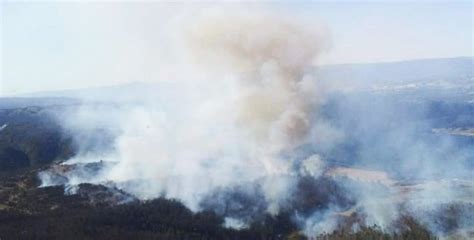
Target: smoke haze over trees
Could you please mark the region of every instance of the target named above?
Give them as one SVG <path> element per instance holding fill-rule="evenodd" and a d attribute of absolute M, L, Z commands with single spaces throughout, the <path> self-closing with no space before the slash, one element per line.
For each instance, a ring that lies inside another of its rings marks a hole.
<path fill-rule="evenodd" d="M 138 24 L 145 35 L 138 35 L 137 49 L 151 50 L 141 55 L 132 46 L 123 52 L 143 56 L 144 81 L 107 87 L 41 92 L 0 99 L 0 238 L 143 239 L 426 239 L 457 237 L 467 239 L 473 236 L 474 170 L 474 93 L 473 57 L 416 60 L 390 63 L 321 65 L 319 59 L 331 49 L 331 27 L 312 18 L 261 8 L 249 9 L 242 7 L 217 6 L 213 8 L 187 8 L 152 28 L 148 24 Z M 119 68 L 122 74 L 134 73 L 137 69 Z M 130 67 L 134 58 L 122 58 Z"/>

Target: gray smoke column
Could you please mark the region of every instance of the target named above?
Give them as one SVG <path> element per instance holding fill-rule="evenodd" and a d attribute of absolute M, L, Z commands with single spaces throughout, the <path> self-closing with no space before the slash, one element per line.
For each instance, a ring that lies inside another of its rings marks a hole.
<path fill-rule="evenodd" d="M 256 137 L 270 141 L 271 127 L 277 123 L 284 144 L 298 142 L 308 131 L 310 127 L 309 116 L 317 99 L 314 81 L 310 75 L 305 73 L 313 64 L 316 57 L 322 49 L 325 38 L 320 28 L 311 28 L 293 20 L 286 20 L 282 17 L 266 15 L 243 15 L 226 17 L 207 17 L 193 27 L 189 35 L 189 44 L 196 60 L 208 65 L 208 70 L 223 68 L 229 72 L 236 74 L 239 79 L 239 85 L 242 95 L 237 99 L 238 121 L 245 128 L 253 131 Z"/>
<path fill-rule="evenodd" d="M 375 224 L 392 233 L 398 219 L 407 213 L 429 226 L 432 231 L 445 232 L 430 215 L 430 210 L 447 203 L 472 202 L 472 182 L 447 181 L 454 177 L 473 176 L 463 165 L 472 155 L 472 149 L 458 147 L 448 138 L 428 135 L 417 130 L 432 129 L 417 111 L 402 108 L 396 100 L 365 92 L 353 94 L 327 91 L 328 81 L 320 83 L 313 72 L 319 55 L 326 50 L 328 41 L 327 29 L 313 22 L 287 15 L 235 9 L 178 13 L 153 34 L 150 52 L 158 53 L 155 70 L 161 74 L 149 76 L 155 81 L 145 89 L 129 87 L 125 93 L 112 95 L 101 103 L 89 102 L 59 116 L 64 128 L 74 134 L 80 152 L 66 163 L 71 164 L 97 162 L 104 168 L 92 172 L 87 168 L 66 173 L 65 180 L 47 172 L 41 174 L 42 186 L 64 184 L 74 191 L 74 185 L 85 182 L 111 185 L 142 199 L 162 197 L 178 199 L 193 211 L 212 209 L 225 217 L 225 227 L 244 228 L 263 215 L 290 214 L 291 219 L 308 236 L 329 232 L 358 217 L 351 229 Z M 461 227 L 473 225 L 470 217 L 458 217 Z M 353 79 L 345 79 L 349 85 Z"/>
<path fill-rule="evenodd" d="M 244 151 L 240 153 L 241 161 L 247 162 L 241 171 L 259 171 L 259 174 L 242 180 L 249 181 L 259 178 L 264 178 L 263 190 L 269 205 L 267 210 L 273 214 L 277 213 L 282 203 L 292 191 L 295 179 L 286 177 L 294 174 L 294 159 L 285 158 L 281 155 L 291 153 L 295 147 L 301 146 L 305 142 L 314 122 L 313 116 L 317 108 L 319 100 L 315 78 L 308 71 L 314 66 L 317 55 L 324 49 L 326 32 L 319 26 L 308 24 L 281 16 L 262 14 L 242 14 L 230 16 L 206 16 L 192 26 L 187 35 L 187 45 L 194 61 L 205 70 L 214 74 L 214 81 L 225 81 L 227 75 L 234 84 L 234 92 L 231 102 L 221 114 L 234 113 L 230 123 L 242 138 L 238 140 L 238 146 L 244 146 Z M 320 157 L 310 156 L 307 161 L 307 165 L 322 167 Z M 272 178 L 273 175 L 280 175 L 280 178 Z"/>
<path fill-rule="evenodd" d="M 290 196 L 295 183 L 295 176 L 303 172 L 307 174 L 322 174 L 323 161 L 316 154 L 303 159 L 303 170 L 295 169 L 295 162 L 291 156 L 295 148 L 307 142 L 317 108 L 321 97 L 311 70 L 319 53 L 325 49 L 326 31 L 320 26 L 279 15 L 257 13 L 233 14 L 224 16 L 203 13 L 200 17 L 180 18 L 171 32 L 178 40 L 169 51 L 173 51 L 182 76 L 173 80 L 165 90 L 159 89 L 139 104 L 122 105 L 119 110 L 110 111 L 113 115 L 110 120 L 100 113 L 83 109 L 81 116 L 101 116 L 101 120 L 119 126 L 112 153 L 99 158 L 117 163 L 93 179 L 81 179 L 82 181 L 100 183 L 113 181 L 121 188 L 143 199 L 162 196 L 181 200 L 193 210 L 199 210 L 201 201 L 217 189 L 222 189 L 258 181 L 268 206 L 266 211 L 275 214 L 288 196 Z M 90 161 L 91 155 L 87 153 L 69 161 L 74 162 Z M 84 119 L 78 125 L 95 125 Z M 82 118 L 69 117 L 68 125 L 75 121 Z M 164 97 L 157 102 L 156 96 Z"/>
<path fill-rule="evenodd" d="M 326 33 L 321 27 L 314 24 L 305 23 L 280 16 L 260 14 L 242 14 L 229 17 L 217 16 L 211 16 L 205 17 L 192 27 L 188 35 L 188 42 L 195 61 L 210 71 L 216 71 L 232 74 L 237 78 L 238 95 L 233 106 L 236 113 L 236 122 L 239 128 L 247 132 L 250 141 L 254 141 L 259 148 L 266 149 L 271 153 L 277 153 L 290 150 L 304 141 L 305 137 L 310 131 L 312 121 L 311 117 L 319 100 L 316 83 L 312 75 L 307 72 L 314 64 L 317 56 L 323 50 L 326 43 Z M 274 166 L 268 166 L 270 171 Z"/>

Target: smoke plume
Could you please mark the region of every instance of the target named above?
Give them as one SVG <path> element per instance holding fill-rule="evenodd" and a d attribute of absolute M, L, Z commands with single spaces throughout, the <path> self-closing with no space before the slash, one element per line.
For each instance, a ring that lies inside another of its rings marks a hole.
<path fill-rule="evenodd" d="M 188 59 L 181 69 L 194 73 L 186 76 L 190 79 L 173 79 L 171 98 L 162 101 L 146 100 L 138 104 L 122 105 L 120 111 L 112 111 L 116 123 L 111 125 L 120 127 L 114 142 L 112 153 L 99 158 L 117 163 L 113 167 L 92 179 L 83 180 L 97 182 L 113 181 L 126 190 L 144 199 L 162 196 L 180 199 L 194 210 L 199 210 L 201 201 L 215 190 L 259 181 L 268 207 L 266 211 L 276 214 L 293 187 L 294 181 L 291 176 L 299 174 L 320 174 L 323 165 L 319 155 L 307 156 L 303 161 L 300 169 L 295 169 L 294 149 L 305 144 L 311 131 L 320 98 L 316 80 L 311 72 L 319 53 L 325 49 L 326 33 L 323 28 L 279 15 L 246 13 L 223 17 L 215 14 L 204 14 L 192 23 L 187 22 L 181 35 L 184 40 L 179 48 L 185 50 L 182 58 Z M 98 108 L 79 111 L 80 116 L 94 116 L 104 109 Z M 84 157 L 79 156 L 69 162 L 84 161 Z M 155 94 L 160 95 L 164 92 L 160 89 Z M 74 125 L 67 121 L 70 129 Z M 68 118 L 73 122 L 83 122 Z"/>
<path fill-rule="evenodd" d="M 141 199 L 163 197 L 177 199 L 194 211 L 210 209 L 224 216 L 226 227 L 244 228 L 263 215 L 290 214 L 295 223 L 309 236 L 337 228 L 344 216 L 364 218 L 367 225 L 376 224 L 387 229 L 397 220 L 402 208 L 424 217 L 420 211 L 434 204 L 414 200 L 414 195 L 432 194 L 423 187 L 405 187 L 394 179 L 397 174 L 407 178 L 406 168 L 414 167 L 413 160 L 417 152 L 429 152 L 429 143 L 418 140 L 413 129 L 420 126 L 405 126 L 394 129 L 379 125 L 381 121 L 374 121 L 374 115 L 382 119 L 394 109 L 385 104 L 382 108 L 345 104 L 343 96 L 334 100 L 340 111 L 336 117 L 323 114 L 322 106 L 330 95 L 319 82 L 315 71 L 318 56 L 328 48 L 328 31 L 320 25 L 285 15 L 256 12 L 239 12 L 223 15 L 204 11 L 189 18 L 180 16 L 159 35 L 170 35 L 166 51 L 156 51 L 168 54 L 172 67 L 165 82 L 156 79 L 157 83 L 145 91 L 132 93 L 134 101 L 109 100 L 112 104 L 92 102 L 59 116 L 67 130 L 75 134 L 80 152 L 65 164 L 108 161 L 100 171 L 67 176 L 69 185 L 86 182 L 112 185 Z M 438 157 L 454 149 L 447 146 L 442 153 L 432 153 L 434 163 L 421 166 L 426 170 L 440 169 Z M 343 156 L 345 145 L 341 142 L 349 140 L 358 143 L 357 155 Z M 101 141 L 84 133 L 84 130 L 105 130 L 110 141 Z M 341 167 L 333 166 L 338 155 L 355 160 Z M 388 158 L 397 156 L 396 169 L 384 165 L 382 157 Z M 40 175 L 44 186 L 57 184 L 46 172 Z M 376 166 L 379 171 L 365 171 L 349 167 Z M 395 199 L 394 195 L 405 196 L 403 200 Z M 467 156 L 455 155 L 463 161 Z M 389 132 L 388 137 L 377 134 Z"/>

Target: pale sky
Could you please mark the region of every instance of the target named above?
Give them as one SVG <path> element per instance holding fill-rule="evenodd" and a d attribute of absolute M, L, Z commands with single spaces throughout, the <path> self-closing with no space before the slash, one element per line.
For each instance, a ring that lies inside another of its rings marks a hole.
<path fill-rule="evenodd" d="M 213 8 L 217 4 L 197 2 L 179 4 L 147 1 L 123 2 L 108 1 L 100 3 L 91 1 L 85 2 L 58 1 L 54 2 L 3 1 L 1 4 L 0 91 L 1 96 L 32 92 L 91 87 L 141 81 L 149 81 L 162 76 L 164 66 L 159 64 L 167 61 L 167 47 L 172 45 L 173 39 L 162 36 L 164 29 L 170 28 L 170 23 L 197 9 Z M 351 1 L 319 1 L 314 2 L 285 2 L 256 4 L 240 3 L 273 11 L 282 11 L 288 14 L 312 19 L 316 22 L 326 25 L 330 32 L 330 49 L 321 57 L 320 61 L 327 64 L 342 63 L 357 63 L 408 60 L 408 59 L 473 56 L 473 1 L 373 1 L 369 2 Z M 232 11 L 232 7 L 226 9 Z"/>

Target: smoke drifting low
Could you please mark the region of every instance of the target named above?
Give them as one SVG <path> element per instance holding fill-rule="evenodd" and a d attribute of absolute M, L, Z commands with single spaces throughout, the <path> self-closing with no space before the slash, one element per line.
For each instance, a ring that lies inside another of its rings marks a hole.
<path fill-rule="evenodd" d="M 80 135 L 76 138 L 81 153 L 66 163 L 96 162 L 102 160 L 114 163 L 104 165 L 104 169 L 93 173 L 68 176 L 69 185 L 87 182 L 113 185 L 141 199 L 162 197 L 178 199 L 194 211 L 210 209 L 226 217 L 226 226 L 243 228 L 264 215 L 290 214 L 295 223 L 308 235 L 331 231 L 340 224 L 339 219 L 345 215 L 358 214 L 364 216 L 368 224 L 376 224 L 389 228 L 399 215 L 400 200 L 393 199 L 394 192 L 406 193 L 407 208 L 422 209 L 410 203 L 412 196 L 385 172 L 357 170 L 335 166 L 328 158 L 336 158 L 329 155 L 348 134 L 343 126 L 336 126 L 320 109 L 329 94 L 319 83 L 314 71 L 318 56 L 327 49 L 328 34 L 324 27 L 287 16 L 255 12 L 223 15 L 210 13 L 180 19 L 180 30 L 169 28 L 183 40 L 176 42 L 174 56 L 179 55 L 179 68 L 182 73 L 146 92 L 137 92 L 138 102 L 114 102 L 110 105 L 85 105 L 78 110 L 60 117 L 69 131 L 79 133 L 86 129 L 106 129 L 113 142 L 105 149 L 100 146 L 90 147 L 93 137 Z M 45 171 L 41 176 L 44 185 L 57 184 Z M 406 138 L 413 139 L 408 133 Z"/>

